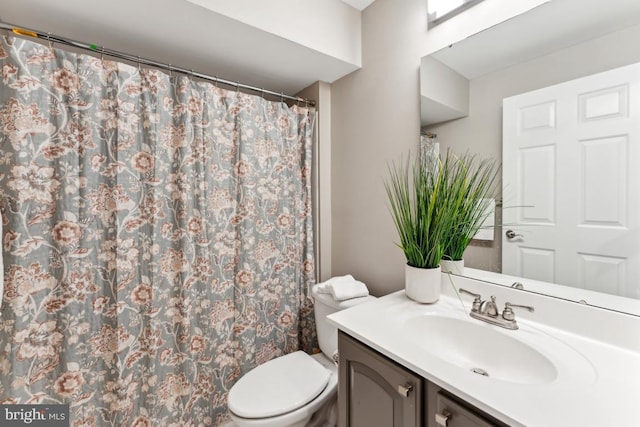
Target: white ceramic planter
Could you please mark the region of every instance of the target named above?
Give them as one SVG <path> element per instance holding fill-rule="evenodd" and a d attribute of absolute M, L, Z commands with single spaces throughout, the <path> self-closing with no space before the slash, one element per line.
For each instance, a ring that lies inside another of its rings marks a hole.
<path fill-rule="evenodd" d="M 422 303 L 434 303 L 439 299 L 441 287 L 441 267 L 433 268 L 429 269 L 412 267 L 407 264 L 405 267 L 405 291 L 407 296 L 413 300 Z"/>
<path fill-rule="evenodd" d="M 441 268 L 443 273 L 450 273 L 458 275 L 464 275 L 464 260 L 446 260 L 442 259 L 441 262 Z"/>

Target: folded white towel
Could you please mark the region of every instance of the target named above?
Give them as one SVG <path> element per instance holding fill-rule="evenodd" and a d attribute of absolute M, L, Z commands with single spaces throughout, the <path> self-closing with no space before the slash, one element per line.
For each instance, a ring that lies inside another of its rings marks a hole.
<path fill-rule="evenodd" d="M 349 274 L 342 276 L 336 276 L 331 278 L 324 282 L 317 284 L 316 287 L 318 292 L 323 293 L 332 294 L 331 288 L 333 283 L 337 283 L 339 281 L 353 281 L 355 280 L 353 276 Z"/>
<path fill-rule="evenodd" d="M 339 301 L 345 300 L 353 298 L 362 297 L 369 295 L 368 287 L 362 282 L 356 280 L 350 275 L 346 275 L 344 276 L 337 276 L 317 285 L 317 292 L 331 294 L 334 300 Z"/>
<path fill-rule="evenodd" d="M 483 212 L 482 216 L 485 218 L 480 228 L 473 238 L 475 240 L 485 240 L 490 241 L 494 240 L 495 216 L 495 210 L 496 204 L 495 199 L 479 199 L 478 204 L 483 208 Z"/>
<path fill-rule="evenodd" d="M 345 300 L 353 298 L 362 297 L 369 295 L 368 287 L 362 282 L 354 280 L 355 281 L 339 281 L 334 283 L 331 287 L 331 293 L 335 301 L 340 301 Z"/>

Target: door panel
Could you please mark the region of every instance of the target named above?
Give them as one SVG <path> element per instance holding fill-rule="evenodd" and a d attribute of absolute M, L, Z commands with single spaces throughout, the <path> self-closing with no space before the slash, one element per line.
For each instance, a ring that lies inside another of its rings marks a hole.
<path fill-rule="evenodd" d="M 512 239 L 503 234 L 503 273 L 640 299 L 640 65 L 635 64 L 504 99 L 503 104 L 503 228 L 513 230 L 517 236 Z"/>
<path fill-rule="evenodd" d="M 394 420 L 399 417 L 398 410 L 401 410 L 401 397 L 391 385 L 388 379 L 383 377 L 372 369 L 361 363 L 351 361 L 349 368 L 350 374 L 350 395 L 349 404 L 350 410 L 349 425 L 353 427 L 386 426 L 393 426 L 398 425 Z"/>
<path fill-rule="evenodd" d="M 523 148 L 520 152 L 519 164 L 520 172 L 519 179 L 523 205 L 519 221 L 523 223 L 538 224 L 553 224 L 555 220 L 555 146 L 549 145 L 539 147 Z"/>
<path fill-rule="evenodd" d="M 338 336 L 339 354 L 339 427 L 415 427 L 422 426 L 422 417 L 423 383 L 422 378 L 360 343 L 346 334 L 339 332 Z"/>
<path fill-rule="evenodd" d="M 626 215 L 629 209 L 628 203 L 627 180 L 627 149 L 628 141 L 626 136 L 616 136 L 610 137 L 580 141 L 581 147 L 581 207 L 581 225 L 620 227 L 627 227 Z"/>

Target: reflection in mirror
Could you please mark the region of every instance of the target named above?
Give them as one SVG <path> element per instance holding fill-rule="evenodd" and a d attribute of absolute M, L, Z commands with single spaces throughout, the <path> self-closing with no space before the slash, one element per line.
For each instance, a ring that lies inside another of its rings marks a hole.
<path fill-rule="evenodd" d="M 428 0 L 428 16 L 429 28 L 451 18 L 469 8 L 479 3 L 484 0 Z"/>
<path fill-rule="evenodd" d="M 436 134 L 443 152 L 449 147 L 503 159 L 503 99 L 549 87 L 640 62 L 640 51 L 634 44 L 640 37 L 640 2 L 625 0 L 554 0 L 423 59 L 421 65 L 421 101 L 423 130 Z M 561 157 L 547 158 L 533 155 L 527 158 L 531 178 L 535 179 L 538 166 L 552 165 L 555 174 L 533 199 L 520 195 L 522 170 L 514 173 L 521 178 L 503 178 L 502 206 L 496 212 L 496 223 L 515 226 L 495 229 L 493 241 L 475 242 L 465 254 L 465 275 L 510 286 L 515 282 L 523 282 L 525 289 L 640 315 L 640 278 L 628 279 L 633 269 L 614 257 L 607 258 L 586 249 L 577 265 L 570 267 L 569 280 L 557 278 L 558 261 L 554 256 L 541 256 L 557 253 L 557 243 L 546 247 L 547 253 L 529 252 L 528 272 L 522 270 L 522 255 L 515 256 L 520 269 L 507 267 L 503 258 L 503 247 L 519 242 L 520 236 L 510 239 L 505 234 L 509 229 L 518 234 L 530 236 L 543 226 L 538 223 L 524 226 L 519 222 L 527 211 L 521 206 L 536 203 L 553 193 L 551 209 L 557 217 L 559 209 L 557 183 L 570 174 L 568 165 L 557 163 Z M 590 170 L 598 173 L 578 175 L 584 180 L 599 180 L 606 191 L 587 193 L 577 188 L 570 190 L 579 202 L 585 193 L 593 211 L 631 194 L 640 194 L 640 180 L 629 181 L 626 189 L 619 165 L 627 165 L 627 173 L 639 168 L 629 162 L 629 156 L 639 145 L 632 142 L 640 137 L 639 121 L 635 119 L 629 129 L 614 132 L 617 136 L 631 134 L 631 140 L 609 145 L 593 142 L 587 151 L 580 149 L 572 159 L 592 159 Z M 608 225 L 602 228 L 628 229 L 624 237 L 617 237 L 637 253 L 640 246 L 640 231 L 637 224 Z M 640 81 L 629 85 L 629 96 L 614 91 L 603 97 L 605 111 L 615 100 L 632 106 L 640 88 Z M 562 136 L 536 132 L 530 147 L 547 146 Z M 637 201 L 635 207 L 621 207 L 629 218 L 639 215 Z M 528 117 L 534 121 L 553 113 L 534 110 Z M 545 103 L 534 98 L 524 99 L 521 108 Z M 609 261 L 608 269 L 598 270 L 595 261 Z M 616 157 L 611 148 L 623 146 L 630 151 L 620 151 Z M 596 141 L 598 135 L 594 134 L 579 139 Z M 509 159 L 509 165 L 503 162 L 503 169 L 508 170 L 515 161 Z M 578 110 L 581 101 L 569 102 Z M 538 260 L 546 270 L 542 271 L 533 260 Z M 636 82 L 640 77 L 640 72 L 635 71 Z M 613 83 L 605 87 L 627 85 Z M 517 113 L 514 121 L 523 120 Z M 527 245 L 520 241 L 519 250 Z M 612 193 L 622 195 L 612 199 Z M 617 164 L 610 163 L 615 156 Z"/>

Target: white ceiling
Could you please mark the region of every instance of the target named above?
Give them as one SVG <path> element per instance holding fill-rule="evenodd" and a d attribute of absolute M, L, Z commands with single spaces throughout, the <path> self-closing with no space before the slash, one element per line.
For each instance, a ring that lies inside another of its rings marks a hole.
<path fill-rule="evenodd" d="M 343 2 L 348 4 L 357 9 L 362 11 L 372 3 L 376 0 L 342 0 Z"/>
<path fill-rule="evenodd" d="M 11 24 L 54 34 L 161 62 L 278 92 L 294 94 L 318 80 L 332 82 L 359 68 L 358 64 L 319 51 L 281 36 L 264 31 L 184 0 L 115 0 L 101 1 L 71 0 L 58 1 L 46 0 L 1 0 L 0 20 Z M 341 0 L 357 9 L 367 7 L 372 0 Z"/>

